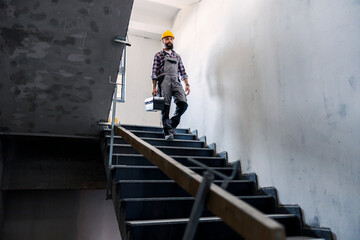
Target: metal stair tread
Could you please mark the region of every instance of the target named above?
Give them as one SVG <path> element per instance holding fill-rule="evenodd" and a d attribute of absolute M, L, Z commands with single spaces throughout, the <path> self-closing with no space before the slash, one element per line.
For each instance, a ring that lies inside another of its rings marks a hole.
<path fill-rule="evenodd" d="M 148 225 L 167 224 L 187 223 L 189 220 L 189 218 L 177 218 L 173 219 L 166 219 L 140 220 L 136 220 L 126 221 L 127 226 L 128 225 L 137 226 Z M 198 222 L 215 222 L 213 221 L 222 222 L 221 218 L 217 217 L 201 217 Z M 281 218 L 292 217 L 296 217 L 295 215 L 291 214 L 267 214 L 266 216 L 270 218 Z"/>
<path fill-rule="evenodd" d="M 292 237 L 287 237 L 286 240 L 325 240 L 322 238 L 306 237 L 304 236 L 290 236 Z"/>
<path fill-rule="evenodd" d="M 116 169 L 119 168 L 137 169 L 159 169 L 160 172 L 161 170 L 156 166 L 144 166 L 124 165 L 112 165 L 112 168 Z M 207 167 L 213 170 L 233 170 L 233 168 L 231 167 Z M 188 167 L 192 170 L 202 169 L 206 169 L 207 168 L 201 167 Z"/>
<path fill-rule="evenodd" d="M 187 142 L 193 143 L 193 142 L 195 143 L 204 142 L 200 140 L 196 140 L 180 139 L 174 139 L 171 141 L 175 142 L 179 142 L 180 143 L 185 142 L 189 143 Z M 139 138 L 143 140 L 160 141 L 169 141 L 163 138 L 153 138 L 145 137 L 141 137 Z M 114 136 L 114 138 L 117 138 L 122 139 L 122 137 L 120 136 Z M 112 136 L 109 135 L 105 136 L 105 138 L 112 138 L 110 137 Z"/>
<path fill-rule="evenodd" d="M 115 182 L 115 184 L 126 183 L 177 183 L 173 180 L 119 180 Z M 254 183 L 250 180 L 230 180 L 229 183 Z M 215 180 L 213 182 L 217 183 L 221 183 L 224 181 L 222 180 Z"/>
<path fill-rule="evenodd" d="M 157 126 L 153 126 L 141 125 L 125 124 L 121 124 L 120 126 L 124 127 L 126 130 L 126 127 L 138 127 L 149 128 L 153 128 L 161 130 L 163 130 L 163 127 Z M 177 128 L 177 129 L 185 131 L 189 131 L 191 129 L 187 128 Z M 106 123 L 101 123 L 101 125 L 107 126 L 111 126 L 111 123 L 105 122 Z M 110 129 L 104 129 L 107 131 L 112 130 Z M 114 125 L 119 125 L 117 124 L 116 124 Z"/>
<path fill-rule="evenodd" d="M 192 197 L 157 197 L 153 198 L 124 198 L 119 200 L 122 201 L 133 201 L 137 202 L 138 201 L 167 201 L 188 200 L 193 200 L 196 198 Z M 269 199 L 273 197 L 266 195 L 251 195 L 249 196 L 234 196 L 241 199 Z"/>
<path fill-rule="evenodd" d="M 146 131 L 140 130 L 129 130 L 130 132 L 135 133 L 151 133 L 158 134 L 162 134 L 164 133 L 160 132 Z M 190 136 L 195 136 L 195 134 L 189 133 L 176 133 L 176 135 Z"/>
<path fill-rule="evenodd" d="M 170 156 L 172 158 L 187 158 L 204 159 L 209 159 L 207 158 L 216 159 L 224 159 L 224 157 L 214 156 L 194 156 L 188 155 L 190 156 L 176 155 L 167 155 Z M 125 156 L 138 157 L 145 157 L 141 154 L 135 154 L 119 153 L 114 153 L 113 156 L 122 156 L 127 157 Z"/>
<path fill-rule="evenodd" d="M 213 151 L 213 149 L 209 148 L 202 148 L 186 147 L 169 146 L 158 146 L 152 145 L 155 147 L 159 149 L 163 148 L 164 149 L 175 149 L 192 150 L 198 150 Z M 131 144 L 113 144 L 114 147 L 118 146 L 123 147 L 130 147 L 132 148 Z M 111 144 L 106 145 L 109 147 L 110 145 Z"/>

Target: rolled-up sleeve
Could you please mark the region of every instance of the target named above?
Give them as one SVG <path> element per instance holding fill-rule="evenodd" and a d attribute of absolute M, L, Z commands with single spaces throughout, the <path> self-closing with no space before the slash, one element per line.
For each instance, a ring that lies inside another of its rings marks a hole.
<path fill-rule="evenodd" d="M 178 54 L 178 65 L 181 78 L 183 80 L 188 78 L 188 76 L 185 70 L 185 68 L 182 61 L 181 57 Z"/>
<path fill-rule="evenodd" d="M 152 71 L 151 79 L 157 79 L 158 77 L 159 65 L 159 61 L 158 57 L 159 58 L 158 54 L 155 54 L 153 62 Z"/>

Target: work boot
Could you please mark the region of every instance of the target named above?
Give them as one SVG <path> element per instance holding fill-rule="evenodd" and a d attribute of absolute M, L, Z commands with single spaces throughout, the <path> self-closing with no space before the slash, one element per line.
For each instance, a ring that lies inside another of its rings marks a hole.
<path fill-rule="evenodd" d="M 170 141 L 172 141 L 174 139 L 174 135 L 170 133 L 169 135 L 165 135 L 165 140 Z"/>
<path fill-rule="evenodd" d="M 174 137 L 176 134 L 176 130 L 177 129 L 173 128 L 169 130 L 169 133 L 173 135 Z"/>

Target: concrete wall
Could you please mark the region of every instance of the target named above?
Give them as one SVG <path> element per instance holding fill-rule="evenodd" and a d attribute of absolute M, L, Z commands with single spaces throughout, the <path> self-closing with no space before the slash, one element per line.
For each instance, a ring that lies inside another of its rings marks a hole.
<path fill-rule="evenodd" d="M 0 237 L 3 229 L 4 217 L 4 211 L 3 196 L 3 192 L 4 191 L 0 190 Z M 1 138 L 0 141 L 0 186 L 2 185 L 2 181 L 4 165 L 3 149 L 2 144 L 3 144 Z"/>
<path fill-rule="evenodd" d="M 115 35 L 126 36 L 133 0 L 106 0 L 102 1 L 86 0 L 49 0 L 29 1 L 7 0 L 0 2 L 0 71 L 1 75 L 0 90 L 0 133 L 50 133 L 66 135 L 99 135 L 98 120 L 106 119 L 110 108 L 114 86 L 108 83 L 109 76 L 116 77 L 123 47 L 113 41 Z"/>
<path fill-rule="evenodd" d="M 62 190 L 30 190 L 26 191 L 10 191 L 6 192 L 5 202 L 6 206 L 5 215 L 5 221 L 3 235 L 0 231 L 0 239 L 7 240 L 20 240 L 24 239 L 33 240 L 46 240 L 50 239 L 55 240 L 96 240 L 121 239 L 112 202 L 105 200 L 105 190 L 92 191 Z"/>
<path fill-rule="evenodd" d="M 181 125 L 198 129 L 200 134 L 206 134 L 210 142 L 216 142 L 219 151 L 228 150 L 231 162 L 240 158 L 244 172 L 257 172 L 261 187 L 274 185 L 279 190 L 280 202 L 285 203 L 300 204 L 304 211 L 306 222 L 312 226 L 330 227 L 338 239 L 360 240 L 360 199 L 360 124 L 360 1 L 356 0 L 295 0 L 291 1 L 279 0 L 262 1 L 258 0 L 204 0 L 180 11 L 174 24 L 175 47 L 181 55 L 188 72 L 192 91 L 189 97 L 189 107 Z"/>
<path fill-rule="evenodd" d="M 159 40 L 148 39 L 132 35 L 129 35 L 129 40 L 133 46 L 127 48 L 126 85 L 126 103 L 118 103 L 116 116 L 121 123 L 143 125 L 160 126 L 161 121 L 160 118 L 160 112 L 145 112 L 144 99 L 152 96 L 152 83 L 151 76 L 152 64 L 155 53 L 162 49 L 161 41 Z"/>

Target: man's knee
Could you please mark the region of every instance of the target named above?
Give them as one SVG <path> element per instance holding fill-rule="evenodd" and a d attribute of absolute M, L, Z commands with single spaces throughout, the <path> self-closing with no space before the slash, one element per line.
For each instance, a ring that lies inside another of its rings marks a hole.
<path fill-rule="evenodd" d="M 187 110 L 188 106 L 187 102 L 182 101 L 178 101 L 176 104 L 179 109 L 180 114 L 182 114 Z"/>

